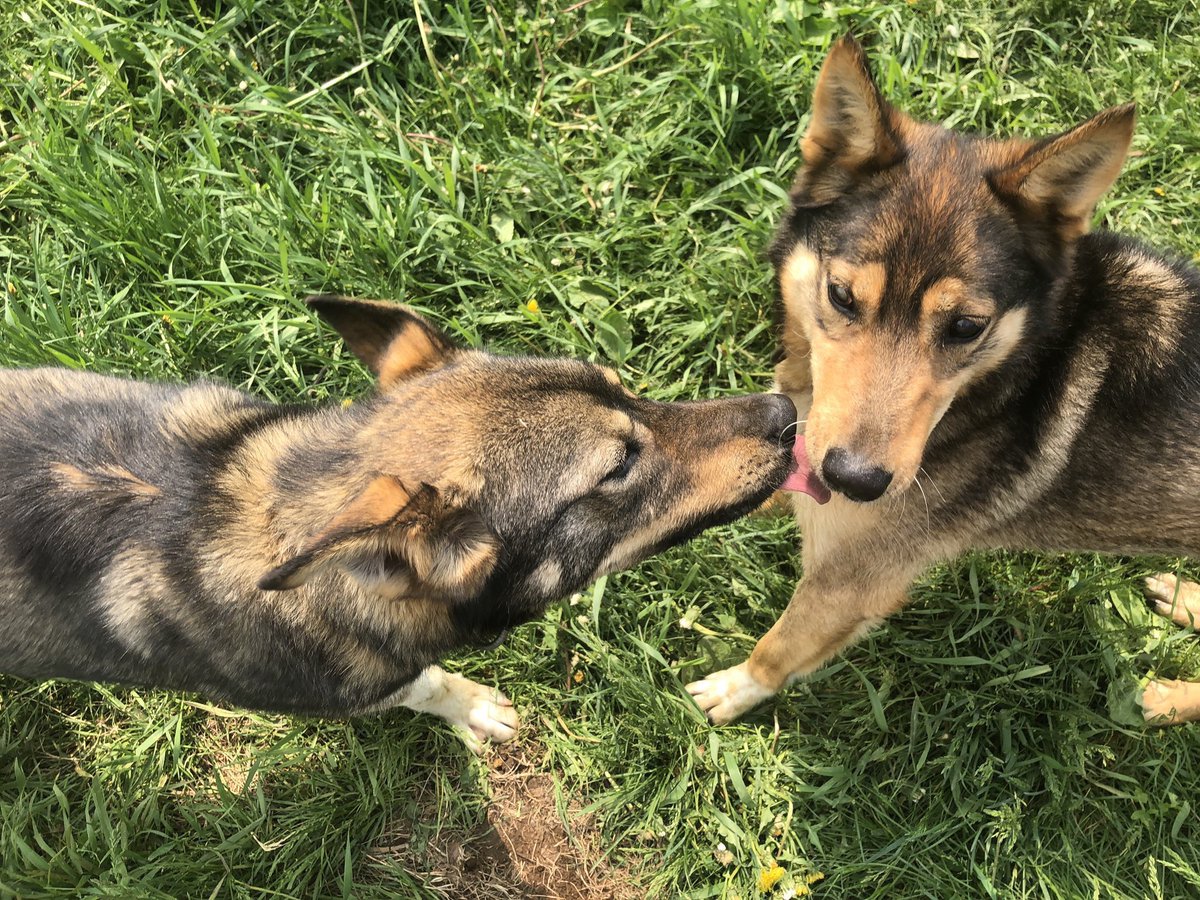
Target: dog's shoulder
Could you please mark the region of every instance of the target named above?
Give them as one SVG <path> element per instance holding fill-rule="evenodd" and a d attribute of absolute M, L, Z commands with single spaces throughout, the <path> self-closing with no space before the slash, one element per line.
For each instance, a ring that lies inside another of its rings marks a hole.
<path fill-rule="evenodd" d="M 1087 235 L 1080 240 L 1077 252 L 1079 263 L 1075 268 L 1075 281 L 1079 289 L 1100 294 L 1110 303 L 1124 307 L 1122 314 L 1143 309 L 1168 314 L 1178 309 L 1179 304 L 1200 305 L 1200 272 L 1192 264 L 1178 256 L 1161 250 L 1132 237 L 1108 231 L 1099 231 Z"/>
<path fill-rule="evenodd" d="M 202 443 L 235 441 L 267 422 L 289 413 L 288 409 L 215 382 L 199 381 L 180 388 L 167 397 L 158 410 L 159 425 L 165 437 L 182 441 L 193 445 Z"/>
<path fill-rule="evenodd" d="M 1200 386 L 1200 362 L 1195 351 L 1200 337 L 1200 272 L 1187 261 L 1126 236 L 1103 231 L 1088 235 L 1079 242 L 1072 289 L 1078 318 L 1088 321 L 1093 338 L 1104 346 L 1112 389 L 1164 388 L 1195 392 Z"/>

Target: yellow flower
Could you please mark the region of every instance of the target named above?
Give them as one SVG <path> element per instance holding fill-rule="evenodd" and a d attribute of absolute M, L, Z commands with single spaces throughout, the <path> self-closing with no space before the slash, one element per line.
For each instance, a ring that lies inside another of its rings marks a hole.
<path fill-rule="evenodd" d="M 785 875 L 786 871 L 773 860 L 772 860 L 769 867 L 760 872 L 757 882 L 758 890 L 763 893 L 771 891 Z"/>
<path fill-rule="evenodd" d="M 526 305 L 526 309 L 531 313 L 536 314 L 539 310 L 539 305 L 536 299 L 530 299 Z"/>
<path fill-rule="evenodd" d="M 583 670 L 577 670 L 574 674 L 573 678 L 576 684 L 581 684 L 584 680 L 585 676 Z"/>
<path fill-rule="evenodd" d="M 1161 197 L 1165 197 L 1166 193 L 1165 189 L 1161 187 L 1154 187 L 1153 190 L 1154 193 Z"/>
<path fill-rule="evenodd" d="M 15 294 L 17 290 L 15 284 L 10 280 L 7 284 L 7 289 L 9 294 Z"/>
<path fill-rule="evenodd" d="M 352 398 L 346 397 L 341 402 L 341 408 L 345 409 L 349 408 L 353 402 Z"/>
<path fill-rule="evenodd" d="M 822 880 L 826 877 L 823 872 L 814 872 L 806 875 L 805 880 L 808 885 L 810 885 Z"/>

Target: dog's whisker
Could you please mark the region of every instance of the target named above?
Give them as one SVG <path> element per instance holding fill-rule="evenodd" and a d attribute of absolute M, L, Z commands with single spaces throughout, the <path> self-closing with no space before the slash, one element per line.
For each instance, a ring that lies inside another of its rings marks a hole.
<path fill-rule="evenodd" d="M 806 422 L 806 419 L 800 419 L 788 424 L 783 430 L 777 440 L 777 447 L 781 447 L 783 440 L 783 432 L 786 432 L 790 428 L 796 428 L 797 436 Z"/>
<path fill-rule="evenodd" d="M 930 482 L 932 488 L 937 491 L 939 497 L 943 503 L 947 502 L 945 496 L 930 474 L 921 466 L 918 470 L 918 476 L 923 473 Z"/>
<path fill-rule="evenodd" d="M 927 532 L 931 531 L 930 510 L 928 500 L 920 480 L 920 471 L 918 470 L 914 479 L 914 482 L 920 491 L 925 505 L 926 521 L 926 530 Z"/>

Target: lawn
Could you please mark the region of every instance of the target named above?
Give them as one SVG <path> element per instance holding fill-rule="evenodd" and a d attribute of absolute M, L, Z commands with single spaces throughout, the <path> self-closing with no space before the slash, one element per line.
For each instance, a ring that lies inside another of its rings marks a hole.
<path fill-rule="evenodd" d="M 306 292 L 335 291 L 415 303 L 464 343 L 516 353 L 565 354 L 613 364 L 632 388 L 662 399 L 762 390 L 770 381 L 772 287 L 764 251 L 798 160 L 798 140 L 818 64 L 833 37 L 852 28 L 869 44 L 883 90 L 915 115 L 985 132 L 1051 132 L 1129 98 L 1140 108 L 1134 155 L 1100 212 L 1108 224 L 1195 258 L 1200 252 L 1200 8 L 1194 0 L 1014 0 L 812 4 L 796 0 L 534 3 L 205 0 L 0 3 L 0 364 L 53 364 L 167 380 L 211 376 L 279 401 L 336 402 L 371 390 L 366 373 L 301 305 Z M 1200 897 L 1200 727 L 1145 730 L 1133 702 L 1145 674 L 1200 676 L 1200 642 L 1150 617 L 1137 582 L 1157 569 L 1200 571 L 1185 561 L 977 554 L 928 573 L 908 610 L 816 676 L 733 727 L 710 728 L 681 688 L 688 679 L 744 656 L 785 604 L 798 573 L 796 532 L 786 520 L 759 518 L 724 527 L 564 603 L 490 654 L 463 655 L 448 664 L 507 691 L 525 718 L 519 745 L 477 761 L 442 724 L 403 711 L 345 723 L 256 715 L 171 693 L 0 678 L 0 897 L 754 897 L 773 859 L 785 873 L 770 893 L 841 897 Z"/>

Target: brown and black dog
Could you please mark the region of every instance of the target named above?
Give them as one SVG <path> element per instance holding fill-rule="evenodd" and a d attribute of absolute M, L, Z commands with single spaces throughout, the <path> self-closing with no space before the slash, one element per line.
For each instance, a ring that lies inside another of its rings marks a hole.
<path fill-rule="evenodd" d="M 813 496 L 794 500 L 803 535 L 804 576 L 784 614 L 743 663 L 688 686 L 713 721 L 727 722 L 821 664 L 905 603 L 909 582 L 931 564 L 975 547 L 1200 555 L 1200 272 L 1126 237 L 1088 231 L 1096 203 L 1117 176 L 1131 141 L 1133 106 L 1110 108 L 1065 133 L 1039 140 L 981 138 L 914 121 L 881 98 L 859 44 L 849 37 L 834 45 L 819 74 L 799 172 L 772 248 L 782 320 L 776 385 L 794 399 L 805 425 L 795 447 L 803 468 L 788 484 Z M 1200 717 L 1200 685 L 1158 680 L 1142 697 L 1147 719 L 1176 722 Z M 1161 575 L 1146 584 L 1159 612 L 1193 626 L 1200 612 L 1200 589 Z"/>
<path fill-rule="evenodd" d="M 200 691 L 248 708 L 339 716 L 403 706 L 434 713 L 467 730 L 468 741 L 508 739 L 518 724 L 510 703 L 490 689 L 439 669 L 437 659 L 457 647 L 485 644 L 595 579 L 751 510 L 781 484 L 790 467 L 795 407 L 780 394 L 668 405 L 636 398 L 604 367 L 577 361 L 509 358 L 459 348 L 415 313 L 395 305 L 323 296 L 308 301 L 379 378 L 378 394 L 348 407 L 284 408 L 216 384 L 150 384 L 59 369 L 0 370 L 0 672 L 32 678 L 71 678 Z"/>

